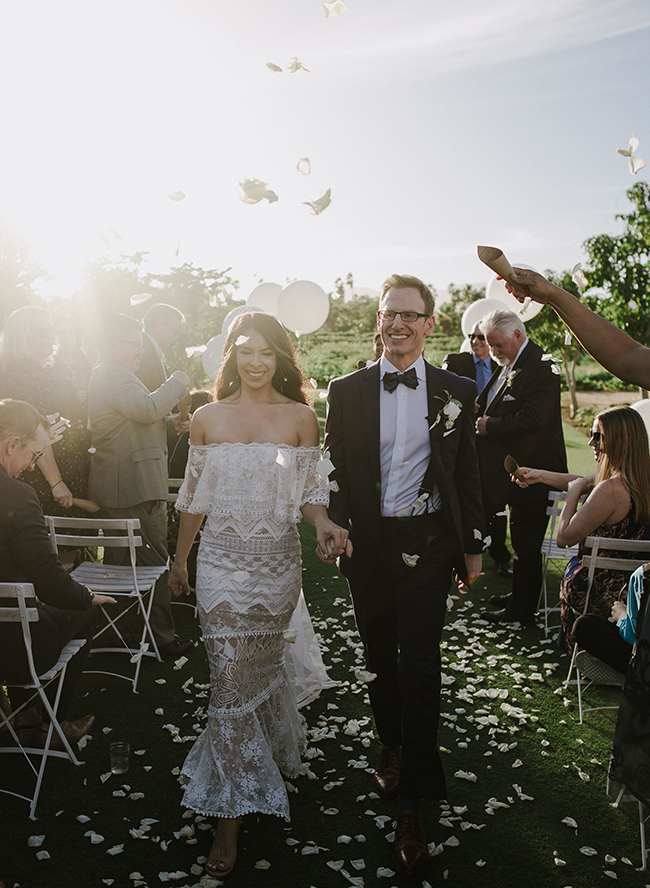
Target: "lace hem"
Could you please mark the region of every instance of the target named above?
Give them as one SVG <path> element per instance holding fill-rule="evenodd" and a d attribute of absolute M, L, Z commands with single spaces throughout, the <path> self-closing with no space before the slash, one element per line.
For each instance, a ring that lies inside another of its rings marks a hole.
<path fill-rule="evenodd" d="M 283 681 L 278 689 L 252 712 L 245 715 L 210 717 L 206 728 L 195 743 L 182 768 L 182 775 L 187 784 L 181 804 L 204 815 L 230 818 L 253 812 L 275 815 L 290 820 L 288 797 L 282 774 L 295 778 L 300 772 L 300 757 L 306 748 L 305 723 L 297 710 L 293 693 L 287 682 Z"/>

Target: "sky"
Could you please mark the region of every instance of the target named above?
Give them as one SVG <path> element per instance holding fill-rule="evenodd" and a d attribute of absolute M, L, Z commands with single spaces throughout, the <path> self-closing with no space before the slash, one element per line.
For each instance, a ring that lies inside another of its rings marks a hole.
<path fill-rule="evenodd" d="M 484 284 L 491 275 L 475 256 L 478 243 L 501 247 L 512 262 L 561 271 L 584 259 L 581 243 L 592 235 L 621 230 L 614 216 L 631 208 L 624 192 L 649 172 L 630 175 L 627 160 L 616 153 L 634 133 L 650 166 L 650 1 L 637 0 L 346 0 L 348 11 L 329 19 L 318 0 L 0 0 L 0 227 L 22 237 L 53 277 L 41 290 L 46 294 L 71 295 L 88 260 L 148 250 L 147 270 L 158 273 L 188 261 L 205 268 L 230 269 L 244 299 L 258 282 L 309 279 L 331 291 L 336 278 L 352 273 L 356 285 L 376 290 L 391 272 L 414 274 L 443 291 L 449 284 Z M 260 178 L 279 196 L 277 202 L 242 203 L 240 179 Z M 305 203 L 329 187 L 332 205 L 314 216 Z M 290 74 L 286 66 L 294 55 L 311 70 Z M 302 157 L 310 158 L 311 174 L 301 176 L 295 167 Z M 187 196 L 180 202 L 167 196 L 178 189 Z M 283 67 L 282 73 L 270 73 L 267 61 Z"/>

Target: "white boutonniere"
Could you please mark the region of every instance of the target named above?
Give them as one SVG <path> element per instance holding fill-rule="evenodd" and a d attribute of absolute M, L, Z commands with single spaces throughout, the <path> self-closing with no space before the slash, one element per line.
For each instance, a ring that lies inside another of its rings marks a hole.
<path fill-rule="evenodd" d="M 453 428 L 462 411 L 462 403 L 458 400 L 452 397 L 449 391 L 445 390 L 442 395 L 436 395 L 435 399 L 443 401 L 443 403 L 435 417 L 427 417 L 427 421 L 431 423 L 429 427 L 430 430 L 436 426 L 442 418 L 446 430 L 449 431 Z"/>
<path fill-rule="evenodd" d="M 521 367 L 516 369 L 514 369 L 508 373 L 506 378 L 507 380 L 506 384 L 506 388 L 511 388 L 516 378 L 521 371 Z"/>

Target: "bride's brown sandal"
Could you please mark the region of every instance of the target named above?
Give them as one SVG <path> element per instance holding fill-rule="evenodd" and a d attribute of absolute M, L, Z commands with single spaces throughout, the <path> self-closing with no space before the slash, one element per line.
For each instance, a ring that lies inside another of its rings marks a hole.
<path fill-rule="evenodd" d="M 233 870 L 237 857 L 237 841 L 242 817 L 234 818 L 219 818 L 216 835 L 205 866 L 206 871 L 212 876 L 223 878 Z M 229 844 L 233 846 L 229 852 L 224 853 L 221 849 Z M 226 823 L 229 835 L 225 837 L 221 835 L 226 829 Z"/>

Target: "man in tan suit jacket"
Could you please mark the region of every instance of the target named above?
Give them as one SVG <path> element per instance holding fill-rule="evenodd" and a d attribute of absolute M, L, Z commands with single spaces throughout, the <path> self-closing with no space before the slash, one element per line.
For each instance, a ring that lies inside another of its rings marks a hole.
<path fill-rule="evenodd" d="M 143 351 L 141 323 L 125 314 L 113 314 L 102 317 L 98 329 L 100 360 L 93 369 L 89 385 L 88 403 L 93 448 L 88 487 L 89 496 L 101 506 L 106 517 L 140 519 L 143 545 L 137 552 L 138 562 L 144 565 L 167 564 L 167 522 L 166 501 L 168 486 L 165 419 L 176 403 L 188 393 L 189 379 L 183 371 L 177 371 L 151 394 L 135 374 Z M 191 641 L 177 641 L 171 609 L 170 594 L 164 574 L 156 585 L 151 615 L 151 625 L 161 656 L 168 658 L 179 656 L 191 646 Z M 190 425 L 174 418 L 177 431 L 186 431 Z M 113 563 L 129 553 L 113 551 Z"/>

